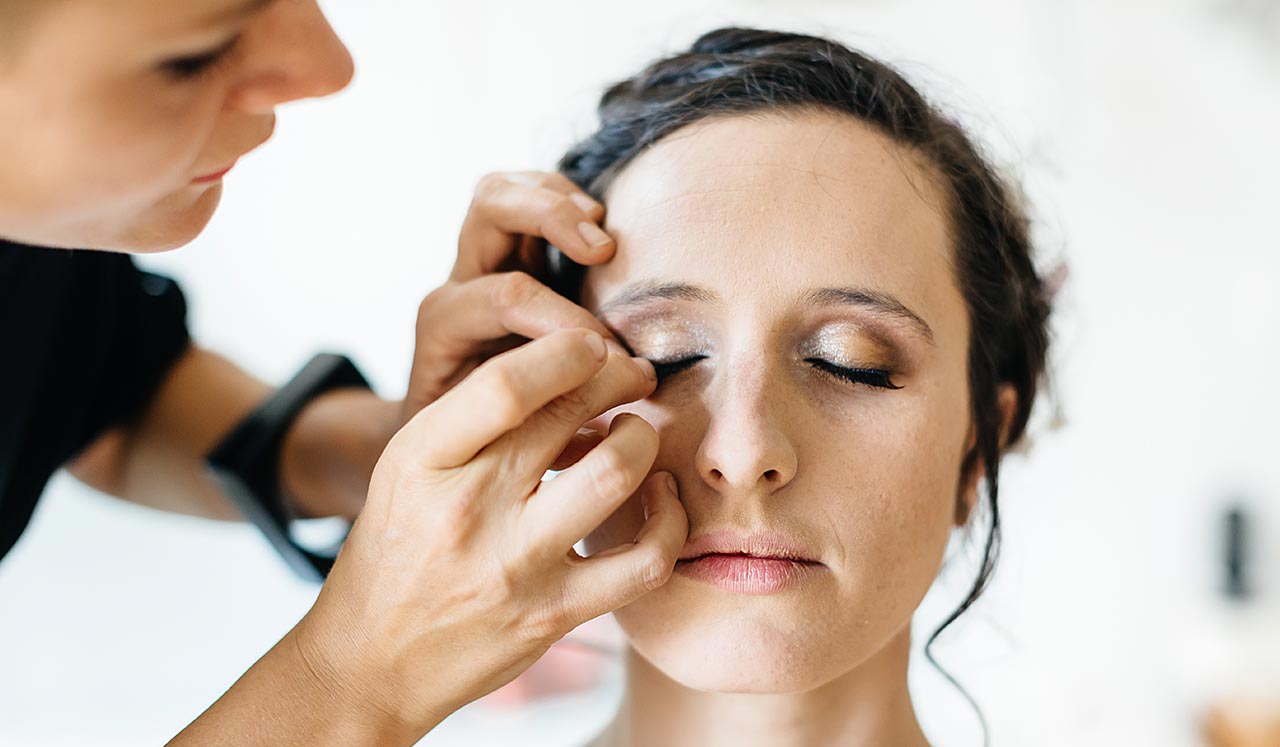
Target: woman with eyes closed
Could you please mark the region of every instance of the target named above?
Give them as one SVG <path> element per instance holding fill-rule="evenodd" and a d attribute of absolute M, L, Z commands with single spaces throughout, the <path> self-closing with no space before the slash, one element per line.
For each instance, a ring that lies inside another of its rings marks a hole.
<path fill-rule="evenodd" d="M 599 105 L 600 128 L 561 160 L 561 171 L 608 206 L 607 228 L 619 244 L 611 262 L 585 269 L 558 257 L 558 288 L 597 314 L 633 352 L 654 362 L 660 384 L 646 400 L 615 409 L 591 425 L 603 429 L 636 415 L 653 424 L 661 439 L 654 469 L 673 473 L 690 522 L 689 537 L 668 583 L 614 613 L 627 638 L 624 697 L 616 719 L 591 747 L 795 747 L 828 745 L 918 747 L 929 744 L 916 719 L 907 685 L 911 618 L 938 572 L 951 531 L 983 515 L 987 554 L 970 596 L 943 627 L 972 604 L 989 579 L 998 541 L 997 472 L 1002 453 L 1023 433 L 1046 357 L 1048 303 L 1032 262 L 1025 214 L 972 142 L 890 67 L 829 40 L 766 31 L 723 29 L 609 89 Z M 633 499 L 585 539 L 592 552 L 634 535 L 647 512 Z"/>

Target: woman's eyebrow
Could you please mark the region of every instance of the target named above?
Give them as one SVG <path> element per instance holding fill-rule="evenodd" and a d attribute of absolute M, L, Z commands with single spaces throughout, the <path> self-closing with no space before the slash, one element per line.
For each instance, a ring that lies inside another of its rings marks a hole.
<path fill-rule="evenodd" d="M 705 303 L 717 303 L 720 297 L 710 290 L 687 283 L 671 282 L 656 280 L 644 280 L 627 285 L 615 296 L 600 306 L 597 315 L 602 316 L 627 308 L 638 306 L 655 299 L 681 300 Z"/>
<path fill-rule="evenodd" d="M 921 317 L 892 295 L 864 288 L 846 287 L 842 288 L 825 288 L 816 290 L 807 295 L 807 302 L 816 305 L 848 305 L 861 307 L 876 313 L 894 317 L 906 321 L 919 330 L 932 345 L 935 341 L 931 328 Z"/>

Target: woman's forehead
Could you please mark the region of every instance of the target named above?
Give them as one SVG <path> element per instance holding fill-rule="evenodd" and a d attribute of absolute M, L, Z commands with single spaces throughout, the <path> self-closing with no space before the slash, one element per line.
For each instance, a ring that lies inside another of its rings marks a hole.
<path fill-rule="evenodd" d="M 822 113 L 792 113 L 777 115 L 722 118 L 694 125 L 662 141 L 624 169 L 607 193 L 608 229 L 619 241 L 618 255 L 612 262 L 589 273 L 587 296 L 599 301 L 639 278 L 658 277 L 729 287 L 774 285 L 791 290 L 856 282 L 900 295 L 955 294 L 944 201 L 927 170 L 908 152 L 851 117 Z"/>

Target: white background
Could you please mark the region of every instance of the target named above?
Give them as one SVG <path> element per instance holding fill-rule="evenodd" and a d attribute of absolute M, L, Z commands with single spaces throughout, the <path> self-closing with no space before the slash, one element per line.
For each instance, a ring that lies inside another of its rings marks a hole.
<path fill-rule="evenodd" d="M 1276 459 L 1278 276 L 1275 175 L 1280 171 L 1280 12 L 1266 0 L 792 0 L 650 0 L 646 2 L 333 2 L 324 4 L 358 60 L 359 78 L 344 95 L 284 109 L 276 140 L 229 176 L 223 209 L 203 238 L 179 252 L 145 260 L 184 283 L 196 337 L 271 381 L 283 381 L 318 348 L 350 352 L 387 396 L 400 396 L 407 380 L 416 304 L 449 270 L 458 226 L 477 178 L 493 169 L 551 168 L 563 148 L 591 129 L 592 104 L 604 85 L 720 24 L 745 23 L 827 33 L 892 60 L 980 131 L 1000 161 L 1025 179 L 1034 202 L 1046 268 L 1065 258 L 1072 273 L 1056 319 L 1056 397 L 1066 424 L 1050 431 L 1045 407 L 1030 455 L 1008 460 L 1003 490 L 1007 545 L 996 584 L 985 600 L 937 649 L 985 707 L 996 745 L 1194 746 L 1197 715 L 1209 699 L 1262 678 L 1280 692 L 1280 459 Z M 0 567 L 0 745 L 160 744 L 206 707 L 308 609 L 316 589 L 294 579 L 250 527 L 162 515 L 104 498 L 61 476 L 53 483 L 25 537 Z M 617 679 L 596 694 L 523 712 L 469 707 L 423 743 L 577 745 L 608 720 Z M 1220 604 L 1215 542 L 1221 510 L 1236 495 L 1257 515 L 1259 602 L 1235 611 Z M 917 708 L 937 746 L 980 745 L 972 714 L 930 668 L 912 670 Z M 954 604 L 971 568 L 957 562 L 916 617 L 926 631 Z"/>

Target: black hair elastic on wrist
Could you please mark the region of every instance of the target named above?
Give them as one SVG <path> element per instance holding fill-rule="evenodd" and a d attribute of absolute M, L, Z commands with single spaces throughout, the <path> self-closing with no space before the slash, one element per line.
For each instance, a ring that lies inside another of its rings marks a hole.
<path fill-rule="evenodd" d="M 294 571 L 307 580 L 323 582 L 334 563 L 341 540 L 322 550 L 309 549 L 298 543 L 290 533 L 290 523 L 294 519 L 279 474 L 280 457 L 285 436 L 296 417 L 308 403 L 323 393 L 339 388 L 356 387 L 371 389 L 370 385 L 350 360 L 343 355 L 318 354 L 288 383 L 279 389 L 232 431 L 207 457 L 212 475 L 245 516 L 257 526 Z"/>

